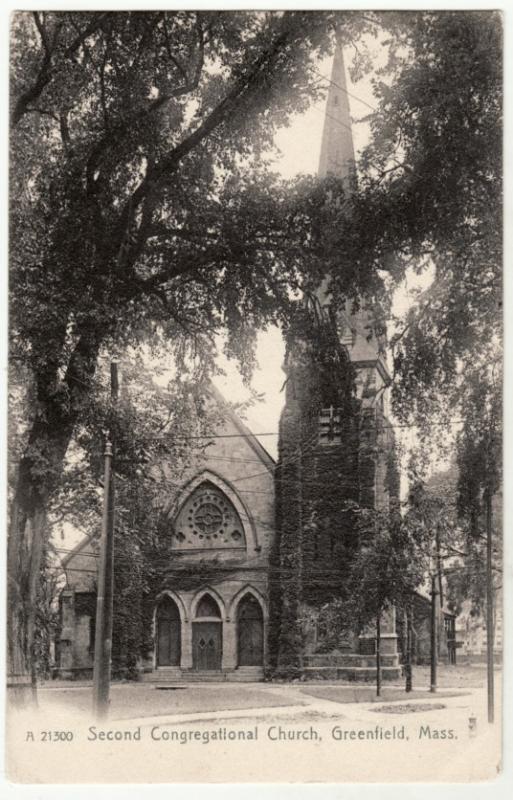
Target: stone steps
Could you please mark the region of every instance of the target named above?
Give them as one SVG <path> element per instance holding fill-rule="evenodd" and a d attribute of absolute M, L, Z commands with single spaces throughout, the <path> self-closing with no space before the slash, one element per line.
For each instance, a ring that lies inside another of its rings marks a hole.
<path fill-rule="evenodd" d="M 185 684 L 205 682 L 258 682 L 264 679 L 263 669 L 258 667 L 221 671 L 206 671 L 182 670 L 178 668 L 160 669 L 143 674 L 142 682 L 162 685 L 171 684 Z M 304 680 L 360 682 L 365 683 L 376 681 L 376 669 L 375 664 L 361 664 L 357 662 L 371 660 L 357 657 L 351 666 L 344 665 L 304 666 L 303 671 Z M 395 659 L 394 663 L 382 665 L 382 677 L 384 681 L 401 679 L 401 668 L 397 663 L 397 657 L 389 657 Z"/>
<path fill-rule="evenodd" d="M 264 672 L 262 667 L 240 667 L 232 672 L 227 673 L 227 680 L 234 682 L 247 682 L 262 681 L 264 677 Z"/>
<path fill-rule="evenodd" d="M 148 672 L 143 672 L 141 679 L 144 682 L 148 682 L 152 683 L 157 682 L 173 682 L 182 680 L 182 672 L 180 668 L 176 667 L 174 668 L 161 668 Z"/>
<path fill-rule="evenodd" d="M 192 682 L 224 682 L 228 680 L 228 673 L 224 671 L 190 670 L 184 670 L 182 673 L 182 681 L 187 683 Z"/>
<path fill-rule="evenodd" d="M 254 682 L 263 680 L 264 675 L 262 667 L 242 667 L 234 670 L 216 671 L 183 670 L 179 668 L 160 668 L 151 672 L 143 673 L 142 677 L 142 681 L 146 683 L 155 683 L 159 684 L 176 683 L 215 682 Z"/>

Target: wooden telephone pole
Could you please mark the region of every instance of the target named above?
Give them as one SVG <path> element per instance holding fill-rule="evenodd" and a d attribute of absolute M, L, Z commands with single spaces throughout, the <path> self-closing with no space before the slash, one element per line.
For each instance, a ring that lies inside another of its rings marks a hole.
<path fill-rule="evenodd" d="M 93 713 L 98 718 L 104 718 L 108 713 L 111 671 L 114 571 L 114 528 L 115 492 L 112 464 L 113 460 L 113 434 L 111 425 L 106 438 L 104 457 L 104 499 L 97 586 L 97 600 L 93 680 Z M 114 410 L 118 399 L 118 364 L 111 362 L 111 401 Z"/>
<path fill-rule="evenodd" d="M 436 572 L 434 569 L 431 581 L 431 622 L 430 631 L 431 637 L 430 646 L 431 652 L 430 656 L 431 660 L 430 669 L 430 692 L 435 693 L 437 690 L 437 674 L 438 652 L 438 605 L 437 598 L 438 592 Z"/>
<path fill-rule="evenodd" d="M 494 723 L 494 603 L 493 580 L 493 566 L 492 559 L 493 555 L 492 526 L 492 499 L 490 490 L 487 490 L 485 495 L 486 511 L 486 622 L 487 644 L 487 691 L 488 723 Z"/>

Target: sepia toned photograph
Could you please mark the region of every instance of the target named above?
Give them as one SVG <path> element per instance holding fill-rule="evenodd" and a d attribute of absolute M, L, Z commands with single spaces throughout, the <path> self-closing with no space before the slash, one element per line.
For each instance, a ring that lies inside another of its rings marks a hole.
<path fill-rule="evenodd" d="M 217 9 L 21 10 L 11 12 L 9 66 L 9 346 L 6 574 L 6 774 L 11 784 L 226 784 L 469 783 L 499 781 L 502 769 L 503 553 L 503 222 L 503 13 L 499 10 Z"/>

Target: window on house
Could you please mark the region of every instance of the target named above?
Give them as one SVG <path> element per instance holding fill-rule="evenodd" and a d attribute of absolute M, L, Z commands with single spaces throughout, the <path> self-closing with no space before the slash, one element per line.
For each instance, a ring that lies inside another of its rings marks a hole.
<path fill-rule="evenodd" d="M 96 622 L 95 617 L 89 617 L 89 637 L 88 650 L 90 655 L 94 658 L 95 644 Z"/>

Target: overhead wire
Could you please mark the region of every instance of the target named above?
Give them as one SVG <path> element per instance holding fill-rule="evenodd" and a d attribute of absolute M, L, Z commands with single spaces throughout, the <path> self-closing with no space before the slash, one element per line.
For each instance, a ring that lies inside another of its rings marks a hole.
<path fill-rule="evenodd" d="M 252 439 L 260 437 L 277 436 L 281 435 L 279 431 L 275 431 L 269 432 L 265 431 L 245 434 L 206 434 L 190 436 L 174 436 L 175 441 L 188 441 L 208 439 L 216 440 L 219 439 L 248 438 Z M 394 423 L 386 421 L 381 430 L 392 428 L 395 429 L 417 429 L 420 427 L 419 423 Z M 457 419 L 453 420 L 436 422 L 429 422 L 430 426 L 449 428 L 460 424 L 464 424 L 465 419 Z M 173 436 L 173 434 L 160 434 L 147 438 L 153 441 L 164 440 Z M 337 425 L 337 429 L 343 431 L 354 431 L 354 427 L 344 426 Z"/>
<path fill-rule="evenodd" d="M 341 85 L 332 79 L 328 77 L 314 67 L 314 71 L 323 79 L 332 85 L 336 86 L 339 89 L 344 92 L 349 96 L 365 105 L 370 109 L 374 111 L 378 111 L 378 108 L 372 105 L 362 98 L 355 94 L 351 92 Z"/>
<path fill-rule="evenodd" d="M 313 456 L 318 443 L 314 440 L 303 447 L 302 453 L 296 456 L 289 456 L 278 465 L 283 469 L 296 466 L 306 458 Z M 318 487 L 325 489 L 329 488 L 326 481 L 317 481 L 306 475 L 301 479 L 285 475 L 281 478 L 283 486 L 303 485 L 311 488 Z M 250 516 L 238 511 L 240 517 L 246 522 L 274 531 L 276 526 L 255 515 Z M 238 486 L 238 492 L 242 495 L 261 495 L 275 497 L 276 492 L 259 489 L 245 489 Z M 258 477 L 266 477 L 270 475 L 267 469 L 260 472 L 232 479 L 229 483 L 237 483 Z M 123 524 L 131 524 L 135 527 L 135 512 L 126 509 L 118 508 L 117 513 L 123 518 L 129 517 L 129 521 Z M 335 487 L 355 490 L 357 486 L 356 479 L 350 481 L 336 480 Z M 167 479 L 165 485 L 182 490 L 186 488 L 187 482 L 179 482 Z M 155 509 L 155 514 L 161 514 L 160 510 Z M 251 463 L 262 463 L 251 459 Z M 232 460 L 224 456 L 227 461 Z M 238 464 L 238 459 L 233 460 Z"/>

